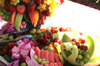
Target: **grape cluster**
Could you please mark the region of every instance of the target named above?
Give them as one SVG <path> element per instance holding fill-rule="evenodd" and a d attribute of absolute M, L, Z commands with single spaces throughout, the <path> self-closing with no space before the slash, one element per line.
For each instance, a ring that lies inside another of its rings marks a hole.
<path fill-rule="evenodd" d="M 2 20 L 9 21 L 10 21 L 10 16 L 12 14 L 7 11 L 7 8 L 2 8 L 4 9 L 0 10 L 0 15 L 2 18 Z"/>
<path fill-rule="evenodd" d="M 46 61 L 45 58 L 41 58 L 43 59 L 39 58 L 37 57 L 39 56 L 35 55 L 32 57 L 39 63 L 44 65 L 49 64 L 49 61 Z"/>
<path fill-rule="evenodd" d="M 46 46 L 45 45 L 44 49 L 40 49 L 43 50 L 49 50 L 47 51 L 52 52 L 52 49 L 50 47 Z"/>
<path fill-rule="evenodd" d="M 87 61 L 88 63 L 89 58 L 90 60 L 90 55 L 87 53 L 88 52 L 80 49 L 78 49 L 78 53 L 79 52 L 77 57 L 76 62 L 80 64 L 80 65 L 84 65 Z"/>
<path fill-rule="evenodd" d="M 9 40 L 7 39 L 12 40 L 14 39 L 13 36 L 3 35 L 2 38 L 4 40 Z"/>

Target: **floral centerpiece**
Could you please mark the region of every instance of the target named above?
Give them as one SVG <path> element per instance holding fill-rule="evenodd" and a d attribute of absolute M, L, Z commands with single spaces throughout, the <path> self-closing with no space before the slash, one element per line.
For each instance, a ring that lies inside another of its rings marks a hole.
<path fill-rule="evenodd" d="M 31 23 L 35 28 L 37 24 L 39 24 L 43 25 L 44 23 L 44 19 L 45 21 L 47 17 L 50 17 L 54 15 L 55 8 L 59 6 L 59 5 L 56 0 L 0 0 L 0 15 L 2 18 L 4 20 L 11 23 L 16 29 L 16 30 L 20 29 L 21 22 L 24 21 L 28 23 Z M 65 0 L 60 0 L 61 4 L 60 2 L 61 5 L 64 1 Z"/>

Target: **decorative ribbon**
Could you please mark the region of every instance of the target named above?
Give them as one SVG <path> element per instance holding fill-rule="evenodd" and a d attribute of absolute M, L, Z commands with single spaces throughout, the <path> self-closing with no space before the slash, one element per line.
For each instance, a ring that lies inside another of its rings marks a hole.
<path fill-rule="evenodd" d="M 26 39 L 22 40 L 24 41 L 20 40 L 17 42 L 17 46 L 14 46 L 12 49 L 12 56 L 11 56 L 13 60 L 16 60 L 12 62 L 7 66 L 12 66 L 13 63 L 13 66 L 19 66 L 18 63 L 19 65 L 19 61 L 21 57 L 22 56 L 23 56 L 28 66 L 40 66 L 37 62 L 33 57 L 33 56 L 35 53 L 35 51 L 31 48 L 35 45 L 34 44 L 33 42 L 29 42 L 29 39 Z M 28 56 L 29 54 L 30 51 L 30 57 Z"/>

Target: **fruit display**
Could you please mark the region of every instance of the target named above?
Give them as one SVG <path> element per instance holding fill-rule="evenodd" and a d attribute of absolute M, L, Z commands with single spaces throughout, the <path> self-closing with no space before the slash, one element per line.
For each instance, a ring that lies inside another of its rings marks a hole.
<path fill-rule="evenodd" d="M 93 39 L 90 35 L 85 35 L 85 37 L 82 36 L 85 34 L 81 33 L 77 32 L 77 33 L 70 28 L 70 31 L 69 28 L 65 28 L 65 29 L 61 27 L 52 27 L 48 29 L 36 29 L 28 30 L 28 31 L 16 34 L 11 34 L 8 36 L 6 35 L 1 37 L 3 38 L 0 42 L 0 56 L 1 56 L 9 63 L 6 65 L 11 66 L 43 66 L 75 66 L 82 66 L 88 63 L 95 63 L 99 60 L 100 62 L 100 57 L 98 57 L 95 55 L 96 47 L 95 43 Z M 33 36 L 31 38 L 25 37 L 22 36 L 29 35 Z M 2 41 L 8 41 L 11 40 L 11 42 L 2 43 L 4 42 Z M 17 38 L 20 38 L 16 41 L 12 41 L 15 40 Z M 11 39 L 4 39 L 5 37 L 7 38 L 7 37 Z M 13 36 L 13 40 L 12 38 Z"/>
<path fill-rule="evenodd" d="M 44 19 L 45 21 L 47 17 L 52 17 L 54 15 L 56 7 L 57 7 L 63 3 L 65 1 L 63 0 L 58 0 L 62 3 L 59 3 L 55 0 L 0 0 L 0 15 L 3 20 L 7 22 L 10 22 L 12 26 L 13 25 L 15 28 L 15 29 L 19 31 L 21 24 L 21 22 L 25 21 L 27 23 L 31 23 L 35 28 L 37 25 L 38 24 L 43 25 L 44 23 Z"/>
<path fill-rule="evenodd" d="M 64 28 L 59 26 L 55 27 L 48 27 L 43 29 L 37 29 L 37 27 L 39 27 L 44 24 L 44 20 L 48 19 L 47 18 L 47 17 L 51 17 L 54 15 L 56 7 L 63 4 L 64 0 L 59 0 L 60 3 L 57 2 L 57 0 L 0 0 L 0 15 L 3 20 L 7 22 L 0 28 L 0 62 L 6 65 L 3 66 L 89 66 L 90 63 L 90 66 L 93 62 L 94 66 L 96 62 L 98 66 L 99 66 L 100 58 L 100 51 L 98 43 L 100 43 L 100 42 L 97 43 L 95 38 L 93 36 L 86 34 L 83 33 L 73 29 L 70 27 L 68 27 Z M 98 52 L 98 56 L 97 54 Z"/>

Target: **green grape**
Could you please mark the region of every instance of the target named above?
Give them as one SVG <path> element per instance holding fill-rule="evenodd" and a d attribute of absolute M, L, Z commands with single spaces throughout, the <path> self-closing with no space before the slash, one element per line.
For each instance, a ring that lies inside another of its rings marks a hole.
<path fill-rule="evenodd" d="M 54 45 L 54 47 L 57 47 L 58 45 L 59 44 L 55 42 Z"/>
<path fill-rule="evenodd" d="M 9 36 L 9 40 L 13 40 L 14 39 L 13 36 Z"/>
<path fill-rule="evenodd" d="M 46 64 L 49 64 L 49 61 L 46 61 Z"/>
<path fill-rule="evenodd" d="M 78 59 L 75 60 L 77 61 L 75 62 L 80 63 L 80 60 Z"/>
<path fill-rule="evenodd" d="M 40 59 L 36 60 L 40 63 L 42 62 L 42 59 Z"/>
<path fill-rule="evenodd" d="M 80 63 L 80 65 L 84 65 L 84 61 L 81 60 Z"/>
<path fill-rule="evenodd" d="M 3 16 L 5 14 L 2 12 L 0 12 L 0 16 Z"/>
<path fill-rule="evenodd" d="M 48 51 L 51 52 L 52 52 L 52 50 L 49 46 Z"/>
<path fill-rule="evenodd" d="M 45 58 L 42 58 L 42 61 L 45 61 Z"/>
<path fill-rule="evenodd" d="M 76 45 L 76 43 L 74 42 L 70 42 L 73 44 L 71 45 Z"/>
<path fill-rule="evenodd" d="M 78 50 L 79 53 L 77 53 L 81 55 L 82 54 L 82 50 L 78 49 Z"/>
<path fill-rule="evenodd" d="M 84 62 L 87 62 L 88 60 L 85 56 L 83 59 Z"/>
<path fill-rule="evenodd" d="M 9 16 L 7 14 L 6 19 L 7 20 L 9 20 Z"/>
<path fill-rule="evenodd" d="M 84 56 L 89 59 L 91 57 L 89 56 L 91 55 L 87 54 Z"/>
<path fill-rule="evenodd" d="M 41 51 L 44 51 L 44 49 L 41 49 Z"/>
<path fill-rule="evenodd" d="M 45 46 L 44 49 L 47 50 L 48 50 L 48 46 Z"/>
<path fill-rule="evenodd" d="M 36 29 L 33 29 L 34 33 L 36 32 Z"/>
<path fill-rule="evenodd" d="M 41 64 L 45 65 L 46 63 L 46 61 L 42 61 Z"/>
<path fill-rule="evenodd" d="M 6 38 L 3 34 L 2 39 L 5 40 L 6 40 Z"/>
<path fill-rule="evenodd" d="M 42 38 L 43 37 L 43 33 L 42 32 L 39 34 L 39 38 Z"/>
<path fill-rule="evenodd" d="M 8 12 L 4 9 L 3 12 L 6 13 Z"/>
<path fill-rule="evenodd" d="M 9 37 L 6 33 L 5 37 L 8 39 Z"/>
<path fill-rule="evenodd" d="M 38 36 L 36 35 L 32 36 L 35 38 Z"/>
<path fill-rule="evenodd" d="M 82 59 L 82 55 L 78 55 L 77 59 L 78 57 L 78 59 Z"/>
<path fill-rule="evenodd" d="M 32 57 L 36 60 L 38 60 L 38 56 L 36 55 L 35 55 Z"/>
<path fill-rule="evenodd" d="M 33 41 L 33 40 L 36 41 L 36 38 L 34 37 L 30 40 Z"/>
<path fill-rule="evenodd" d="M 27 66 L 26 63 L 21 63 L 21 66 Z"/>
<path fill-rule="evenodd" d="M 87 51 L 85 51 L 81 54 L 85 56 L 87 53 Z"/>
<path fill-rule="evenodd" d="M 4 16 L 3 14 L 2 19 L 5 20 L 6 18 L 5 14 Z"/>
<path fill-rule="evenodd" d="M 42 32 L 39 30 L 38 29 L 36 33 L 40 34 Z"/>

